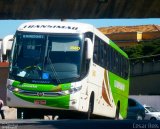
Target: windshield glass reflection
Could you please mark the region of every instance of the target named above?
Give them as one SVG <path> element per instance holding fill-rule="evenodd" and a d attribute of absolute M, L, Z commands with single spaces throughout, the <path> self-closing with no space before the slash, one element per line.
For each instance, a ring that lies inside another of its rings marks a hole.
<path fill-rule="evenodd" d="M 78 79 L 80 76 L 80 69 L 82 53 L 82 49 L 81 39 L 77 36 L 63 36 L 65 35 L 57 36 L 48 35 L 32 34 L 24 34 L 19 33 L 16 38 L 15 47 L 13 51 L 13 61 L 11 65 L 11 69 L 10 74 L 12 71 L 12 76 L 17 77 L 23 78 L 24 80 L 29 79 L 36 80 L 46 80 L 55 81 L 58 83 L 63 83 L 69 81 L 73 79 Z"/>

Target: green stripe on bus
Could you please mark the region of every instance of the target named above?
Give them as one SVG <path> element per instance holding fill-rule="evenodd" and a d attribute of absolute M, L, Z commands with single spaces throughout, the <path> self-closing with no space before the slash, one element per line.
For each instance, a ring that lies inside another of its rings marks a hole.
<path fill-rule="evenodd" d="M 43 104 L 43 106 L 47 106 L 55 108 L 54 107 L 60 108 L 69 109 L 69 105 L 70 95 L 62 96 L 50 97 L 46 97 L 40 96 L 42 97 L 36 96 L 28 96 L 16 93 L 14 93 L 17 97 L 23 100 L 33 103 L 33 104 L 37 102 L 35 101 L 45 101 L 46 104 Z"/>
<path fill-rule="evenodd" d="M 112 92 L 115 105 L 117 106 L 118 101 L 120 101 L 120 113 L 123 118 L 126 118 L 127 113 L 128 101 L 129 85 L 129 80 L 126 80 L 121 78 L 115 74 L 111 72 L 109 72 L 109 81 L 111 88 Z M 118 82 L 120 84 L 115 84 Z"/>
<path fill-rule="evenodd" d="M 58 86 L 51 84 L 53 85 L 49 84 L 35 84 L 25 83 L 21 83 L 17 81 L 14 81 L 12 85 L 15 87 L 19 88 L 23 90 L 34 91 L 48 91 L 49 93 L 49 91 L 53 92 L 64 91 L 65 90 L 69 90 L 71 87 L 71 83 L 67 83 L 56 85 Z"/>

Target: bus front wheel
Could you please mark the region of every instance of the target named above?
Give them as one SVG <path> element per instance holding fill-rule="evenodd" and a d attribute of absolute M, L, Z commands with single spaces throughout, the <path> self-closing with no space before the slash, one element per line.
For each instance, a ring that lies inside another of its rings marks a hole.
<path fill-rule="evenodd" d="M 87 115 L 87 119 L 90 119 L 92 115 L 94 107 L 94 93 L 92 92 L 89 103 Z"/>
<path fill-rule="evenodd" d="M 116 109 L 115 118 L 115 120 L 119 120 L 120 107 L 120 101 L 118 101 Z"/>

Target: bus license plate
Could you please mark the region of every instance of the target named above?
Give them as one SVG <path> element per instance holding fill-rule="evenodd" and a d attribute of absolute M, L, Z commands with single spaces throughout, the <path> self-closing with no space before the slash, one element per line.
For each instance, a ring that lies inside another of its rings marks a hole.
<path fill-rule="evenodd" d="M 34 104 L 46 105 L 46 100 L 36 100 L 35 99 Z"/>

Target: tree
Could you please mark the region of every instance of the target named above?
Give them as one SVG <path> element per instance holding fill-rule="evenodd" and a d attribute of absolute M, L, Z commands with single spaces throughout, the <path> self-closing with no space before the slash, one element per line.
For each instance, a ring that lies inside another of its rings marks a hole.
<path fill-rule="evenodd" d="M 138 44 L 132 47 L 123 48 L 124 51 L 128 54 L 129 58 L 135 58 L 145 56 L 157 55 L 160 54 L 160 39 L 154 39 L 156 40 L 146 41 L 142 41 Z"/>

